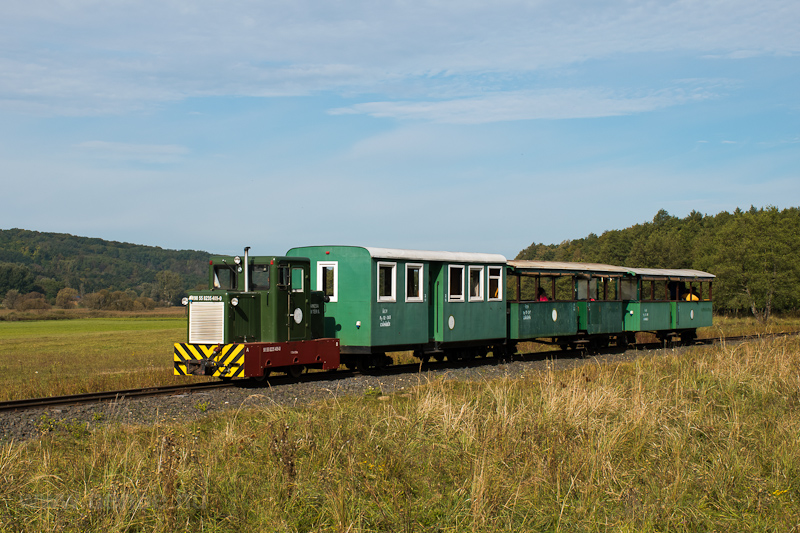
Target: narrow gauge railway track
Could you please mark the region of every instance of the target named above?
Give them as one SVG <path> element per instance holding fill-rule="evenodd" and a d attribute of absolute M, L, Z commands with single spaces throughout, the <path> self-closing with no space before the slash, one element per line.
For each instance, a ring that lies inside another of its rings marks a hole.
<path fill-rule="evenodd" d="M 187 384 L 101 392 L 6 401 L 0 403 L 0 413 L 30 409 L 87 404 L 128 399 L 185 394 L 235 386 L 246 388 L 260 388 L 267 383 L 254 380 L 237 380 L 235 381 L 212 381 Z M 423 370 L 436 371 L 499 363 L 505 360 L 492 357 L 488 358 L 464 359 L 456 361 L 434 361 L 391 366 L 379 370 L 368 372 L 390 375 L 413 373 Z M 297 378 L 286 376 L 275 376 L 270 378 L 268 386 L 302 382 L 314 382 L 338 380 L 359 375 L 359 371 L 337 370 L 325 372 L 306 373 Z M 556 350 L 514 355 L 511 359 L 518 361 L 531 361 L 550 358 L 566 357 L 578 359 L 587 355 L 586 351 L 574 350 Z M 782 332 L 765 334 L 696 339 L 692 345 L 702 345 L 720 342 L 734 342 L 794 335 L 800 334 L 800 332 Z M 666 344 L 659 342 L 629 344 L 628 349 L 643 350 L 663 349 Z M 614 347 L 610 347 L 604 351 L 614 353 Z"/>
<path fill-rule="evenodd" d="M 233 383 L 223 381 L 204 382 L 180 385 L 172 385 L 157 387 L 88 393 L 60 396 L 14 400 L 0 402 L 0 412 L 62 406 L 66 406 L 95 403 L 107 401 L 117 401 L 125 399 L 171 395 L 195 392 L 228 387 Z"/>

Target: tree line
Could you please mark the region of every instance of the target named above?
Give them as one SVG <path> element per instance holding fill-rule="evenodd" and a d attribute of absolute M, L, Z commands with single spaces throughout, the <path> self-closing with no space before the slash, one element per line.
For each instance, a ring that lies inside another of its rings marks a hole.
<path fill-rule="evenodd" d="M 65 234 L 38 232 L 20 229 L 0 230 L 0 302 L 4 307 L 22 310 L 47 308 L 51 306 L 67 308 L 77 305 L 99 309 L 134 310 L 150 308 L 157 305 L 175 305 L 191 289 L 206 285 L 208 252 L 185 250 L 179 251 Z"/>
<path fill-rule="evenodd" d="M 661 209 L 652 221 L 556 244 L 532 244 L 517 255 L 517 259 L 606 263 L 633 267 L 698 269 L 714 274 L 714 301 L 716 311 L 738 314 L 748 313 L 764 321 L 775 312 L 797 311 L 800 300 L 800 208 L 778 209 L 774 207 L 752 208 L 746 211 L 722 212 L 712 216 L 694 211 L 684 218 L 676 217 Z M 150 306 L 177 304 L 189 289 L 206 287 L 208 253 L 200 251 L 178 251 L 69 235 L 13 229 L 0 231 L 0 295 L 5 295 L 2 302 L 6 308 L 33 309 L 49 306 L 70 307 L 78 303 L 99 309 L 134 310 Z"/>
<path fill-rule="evenodd" d="M 724 212 L 711 216 L 694 211 L 684 218 L 674 217 L 662 208 L 651 221 L 620 230 L 608 231 L 599 236 L 591 234 L 585 238 L 565 241 L 557 245 L 533 244 L 519 253 L 517 259 L 590 262 L 649 268 L 687 268 L 705 271 L 715 275 L 714 288 L 714 302 L 716 311 L 737 314 L 751 314 L 763 322 L 775 312 L 797 311 L 800 300 L 800 263 L 797 258 L 800 247 L 800 208 L 778 209 L 774 207 L 760 208 L 751 207 L 748 211 L 737 209 L 732 213 Z"/>

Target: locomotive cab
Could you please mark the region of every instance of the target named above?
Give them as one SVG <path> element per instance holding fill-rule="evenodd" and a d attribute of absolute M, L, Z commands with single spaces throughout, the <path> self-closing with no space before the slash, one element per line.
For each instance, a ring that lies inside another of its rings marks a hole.
<path fill-rule="evenodd" d="M 310 290 L 310 264 L 308 258 L 277 256 L 250 256 L 246 247 L 244 256 L 214 256 L 209 259 L 208 289 L 190 292 L 184 303 L 188 308 L 188 343 L 176 343 L 174 356 L 175 374 L 218 375 L 222 377 L 252 376 L 261 377 L 272 368 L 300 367 L 321 363 L 320 367 L 331 368 L 335 361 L 324 364 L 323 358 L 306 361 L 303 357 L 292 357 L 321 348 L 319 343 L 298 349 L 292 344 L 317 340 L 323 336 L 324 297 L 322 292 Z M 249 366 L 247 354 L 252 351 L 251 358 L 261 359 L 255 355 L 256 349 L 271 356 Z"/>

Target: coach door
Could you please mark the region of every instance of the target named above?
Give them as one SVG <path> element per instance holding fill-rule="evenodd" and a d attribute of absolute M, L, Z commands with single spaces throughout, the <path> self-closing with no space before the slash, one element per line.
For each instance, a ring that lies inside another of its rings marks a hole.
<path fill-rule="evenodd" d="M 429 274 L 428 279 L 429 287 L 428 292 L 429 296 L 428 301 L 429 310 L 428 314 L 429 328 L 429 338 L 435 342 L 442 342 L 444 338 L 444 321 L 443 316 L 444 312 L 445 284 L 443 277 L 444 268 L 442 263 L 437 263 L 431 262 L 429 268 Z"/>

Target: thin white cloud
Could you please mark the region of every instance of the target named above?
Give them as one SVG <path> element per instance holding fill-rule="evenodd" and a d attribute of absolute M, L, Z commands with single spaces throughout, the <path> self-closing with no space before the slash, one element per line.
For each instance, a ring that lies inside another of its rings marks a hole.
<path fill-rule="evenodd" d="M 564 89 L 543 91 L 516 91 L 447 101 L 405 102 L 371 102 L 330 110 L 330 114 L 366 114 L 374 117 L 429 121 L 454 124 L 476 124 L 519 120 L 593 118 L 633 114 L 662 108 L 683 103 L 690 100 L 710 99 L 710 94 L 702 92 L 688 93 L 681 91 L 663 91 L 649 95 L 628 97 L 598 90 Z"/>
<path fill-rule="evenodd" d="M 162 145 L 136 144 L 100 141 L 86 141 L 76 145 L 76 147 L 98 158 L 120 161 L 148 163 L 171 163 L 177 161 L 183 156 L 190 152 L 187 148 L 176 145 Z"/>
<path fill-rule="evenodd" d="M 119 2 L 36 0 L 0 4 L 0 100 L 6 109 L 47 114 L 99 114 L 129 112 L 161 102 L 196 96 L 261 96 L 304 95 L 322 91 L 358 94 L 385 94 L 392 99 L 416 91 L 430 99 L 443 83 L 464 78 L 461 97 L 476 96 L 486 90 L 484 77 L 491 74 L 507 79 L 546 69 L 571 67 L 589 60 L 644 53 L 672 53 L 692 57 L 742 58 L 763 55 L 791 55 L 800 53 L 800 5 L 794 0 L 711 0 L 703 2 L 672 0 L 577 2 L 508 0 L 495 2 L 423 0 L 389 3 L 366 0 L 332 4 L 312 0 L 280 1 L 147 0 Z M 499 89 L 520 90 L 513 86 Z"/>

